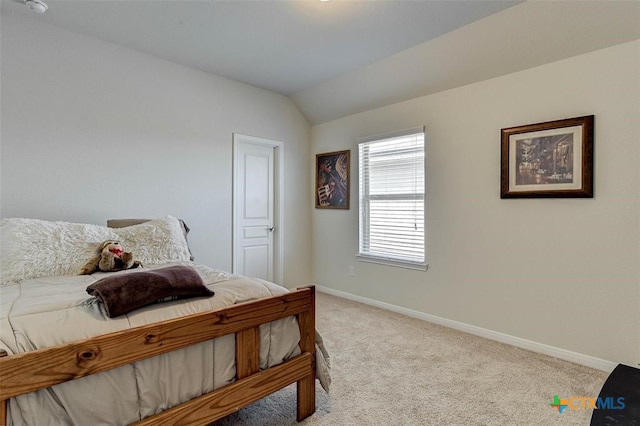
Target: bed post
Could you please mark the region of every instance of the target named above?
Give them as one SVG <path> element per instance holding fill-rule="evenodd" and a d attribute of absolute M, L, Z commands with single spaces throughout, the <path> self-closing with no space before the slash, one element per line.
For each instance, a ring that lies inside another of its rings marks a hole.
<path fill-rule="evenodd" d="M 5 399 L 1 401 L 0 402 L 0 426 L 6 426 L 7 424 L 7 409 L 8 401 L 9 400 Z M 4 350 L 0 350 L 0 357 L 4 357 L 8 355 L 6 351 Z"/>
<path fill-rule="evenodd" d="M 300 348 L 303 353 L 307 352 L 312 354 L 312 367 L 309 374 L 304 378 L 297 382 L 297 420 L 300 422 L 315 412 L 316 407 L 315 380 L 316 376 L 315 371 L 316 364 L 315 345 L 315 286 L 307 286 L 310 291 L 311 305 L 309 309 L 299 314 L 298 319 L 300 331 Z"/>

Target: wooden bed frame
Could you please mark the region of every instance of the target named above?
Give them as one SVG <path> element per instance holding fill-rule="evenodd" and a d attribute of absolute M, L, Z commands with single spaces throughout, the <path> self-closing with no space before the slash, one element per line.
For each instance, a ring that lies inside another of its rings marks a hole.
<path fill-rule="evenodd" d="M 208 340 L 234 333 L 236 337 L 236 381 L 206 394 L 139 421 L 135 425 L 173 424 L 204 425 L 234 412 L 297 381 L 297 420 L 301 421 L 315 412 L 315 287 L 309 285 L 286 294 L 242 303 L 219 310 L 191 315 L 30 352 L 8 356 L 0 352 L 0 425 L 7 425 L 7 404 L 9 398 L 50 387 L 54 385 L 111 369 Z M 300 330 L 300 344 L 301 354 L 276 366 L 260 371 L 259 325 L 293 315 L 297 317 Z"/>

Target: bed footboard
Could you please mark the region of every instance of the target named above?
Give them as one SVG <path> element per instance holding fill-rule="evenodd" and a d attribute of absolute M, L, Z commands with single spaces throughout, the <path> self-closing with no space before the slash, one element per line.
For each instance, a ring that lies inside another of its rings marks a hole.
<path fill-rule="evenodd" d="M 297 420 L 302 420 L 315 412 L 315 287 L 309 286 L 281 295 L 238 304 L 224 309 L 192 315 L 26 353 L 0 357 L 0 425 L 7 425 L 7 400 L 13 397 L 118 367 L 232 333 L 236 335 L 236 365 L 237 373 L 235 382 L 155 415 L 141 420 L 135 425 L 169 424 L 205 425 L 236 411 L 288 385 L 297 382 Z M 259 371 L 259 325 L 296 315 L 300 330 L 300 344 L 301 354 L 279 365 Z"/>

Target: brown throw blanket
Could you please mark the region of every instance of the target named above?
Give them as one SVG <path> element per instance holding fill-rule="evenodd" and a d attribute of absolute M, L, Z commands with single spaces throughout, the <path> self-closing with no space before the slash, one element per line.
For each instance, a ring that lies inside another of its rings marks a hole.
<path fill-rule="evenodd" d="M 214 292 L 208 289 L 195 269 L 187 266 L 173 266 L 152 270 L 127 273 L 114 275 L 100 280 L 88 286 L 86 290 L 91 295 L 95 297 L 103 303 L 108 317 L 112 318 L 153 303 L 184 298 L 213 296 Z"/>

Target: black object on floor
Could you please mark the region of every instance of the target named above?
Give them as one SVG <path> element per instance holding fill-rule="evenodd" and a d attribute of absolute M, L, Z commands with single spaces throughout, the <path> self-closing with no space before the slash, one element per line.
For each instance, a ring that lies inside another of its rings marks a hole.
<path fill-rule="evenodd" d="M 605 382 L 599 395 L 599 399 L 605 403 L 606 407 L 594 409 L 591 420 L 590 426 L 640 426 L 640 369 L 635 368 L 625 365 L 619 364 L 612 372 Z"/>

